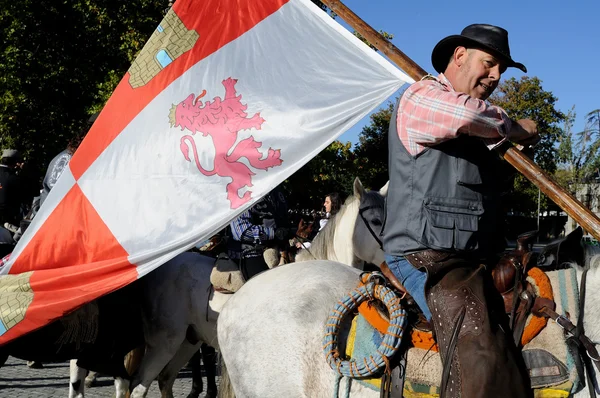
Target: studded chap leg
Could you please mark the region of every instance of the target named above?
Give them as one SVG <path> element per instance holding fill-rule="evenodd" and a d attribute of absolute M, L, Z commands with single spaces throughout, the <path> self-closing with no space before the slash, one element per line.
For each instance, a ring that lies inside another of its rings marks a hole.
<path fill-rule="evenodd" d="M 428 285 L 426 298 L 432 314 L 432 323 L 444 366 L 449 366 L 445 388 L 441 393 L 444 398 L 503 397 L 524 397 L 533 396 L 523 372 L 524 366 L 520 355 L 514 346 L 510 335 L 505 334 L 493 308 L 496 302 L 490 295 L 497 294 L 488 288 L 485 266 L 473 267 L 463 262 L 432 279 L 433 286 Z"/>

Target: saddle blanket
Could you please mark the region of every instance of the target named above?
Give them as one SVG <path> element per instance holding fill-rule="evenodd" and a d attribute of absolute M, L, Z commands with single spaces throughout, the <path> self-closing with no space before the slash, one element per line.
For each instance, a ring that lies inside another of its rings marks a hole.
<path fill-rule="evenodd" d="M 566 347 L 563 328 L 551 320 L 544 329 L 529 343 L 523 348 L 523 355 L 529 371 L 536 398 L 559 398 L 568 397 L 571 391 L 579 388 L 574 358 Z M 407 373 L 404 389 L 404 398 L 426 398 L 439 396 L 439 386 L 441 382 L 442 366 L 438 352 L 420 348 L 411 348 L 408 353 L 407 362 Z M 546 273 L 551 283 L 556 304 L 556 312 L 563 315 L 569 315 L 571 322 L 576 323 L 578 314 L 578 287 L 575 269 L 565 269 Z M 353 319 L 346 346 L 346 355 L 351 358 L 360 358 L 367 357 L 377 350 L 384 336 L 372 326 L 360 313 Z M 381 378 L 375 379 L 359 379 L 358 382 L 378 392 L 381 385 Z"/>

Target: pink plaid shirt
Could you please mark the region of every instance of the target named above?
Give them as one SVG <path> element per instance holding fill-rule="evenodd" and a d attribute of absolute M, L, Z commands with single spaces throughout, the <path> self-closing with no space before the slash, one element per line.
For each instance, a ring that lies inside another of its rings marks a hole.
<path fill-rule="evenodd" d="M 511 121 L 504 110 L 463 93 L 456 92 L 446 77 L 441 73 L 437 78 L 428 78 L 415 83 L 408 88 L 401 99 L 397 116 L 397 127 L 400 140 L 411 155 L 416 156 L 428 147 L 455 138 L 460 134 L 467 134 L 473 136 L 481 137 L 491 150 L 502 143 L 511 127 Z"/>

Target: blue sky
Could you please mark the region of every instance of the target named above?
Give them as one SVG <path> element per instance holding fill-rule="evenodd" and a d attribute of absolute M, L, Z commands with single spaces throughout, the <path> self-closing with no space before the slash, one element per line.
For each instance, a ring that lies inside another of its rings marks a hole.
<path fill-rule="evenodd" d="M 467 0 L 456 2 L 435 0 L 426 2 L 417 2 L 394 0 L 341 0 L 374 29 L 386 31 L 394 35 L 393 44 L 401 50 L 427 71 L 434 73 L 430 58 L 431 51 L 438 41 L 449 35 L 458 34 L 466 26 L 473 23 L 489 23 L 508 29 L 512 58 L 528 66 L 528 76 L 541 78 L 543 90 L 552 92 L 558 99 L 556 107 L 566 113 L 572 106 L 576 106 L 577 117 L 574 130 L 583 131 L 585 114 L 600 107 L 600 0 L 577 1 L 533 0 L 490 2 Z M 370 123 L 368 116 L 339 138 L 356 143 L 363 126 Z M 503 75 L 503 79 L 513 77 L 519 78 L 524 75 L 521 71 L 512 68 Z M 338 22 L 347 27 L 338 16 Z"/>

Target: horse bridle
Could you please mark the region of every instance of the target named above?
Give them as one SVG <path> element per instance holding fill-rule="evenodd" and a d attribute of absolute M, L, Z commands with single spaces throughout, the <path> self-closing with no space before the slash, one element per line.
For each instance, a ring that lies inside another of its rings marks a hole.
<path fill-rule="evenodd" d="M 369 222 L 363 214 L 365 212 L 372 209 L 377 208 L 374 206 L 368 206 L 364 208 L 359 208 L 359 214 L 364 223 L 372 236 L 376 241 L 379 245 L 382 250 L 383 250 L 383 244 L 380 238 L 379 237 L 372 228 Z"/>

